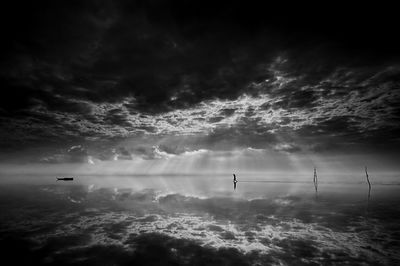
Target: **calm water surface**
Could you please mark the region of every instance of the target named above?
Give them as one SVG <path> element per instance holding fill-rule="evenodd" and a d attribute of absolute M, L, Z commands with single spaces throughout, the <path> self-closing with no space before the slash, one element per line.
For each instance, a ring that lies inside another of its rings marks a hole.
<path fill-rule="evenodd" d="M 368 197 L 368 186 L 363 183 L 341 183 L 333 184 L 320 182 L 316 194 L 313 182 L 294 182 L 288 177 L 283 184 L 261 177 L 241 178 L 234 191 L 231 176 L 147 176 L 129 177 L 85 176 L 76 178 L 73 182 L 56 182 L 53 176 L 16 176 L 0 183 L 0 239 L 5 258 L 15 264 L 24 265 L 321 265 L 395 265 L 400 263 L 400 186 L 374 184 Z"/>

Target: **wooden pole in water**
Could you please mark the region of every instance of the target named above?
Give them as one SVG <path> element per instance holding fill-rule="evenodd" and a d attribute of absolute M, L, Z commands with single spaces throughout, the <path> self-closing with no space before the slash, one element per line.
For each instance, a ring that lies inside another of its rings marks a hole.
<path fill-rule="evenodd" d="M 314 176 L 313 180 L 316 192 L 317 194 L 318 185 L 318 181 L 317 176 L 316 167 L 314 167 Z"/>
<path fill-rule="evenodd" d="M 368 198 L 370 197 L 371 185 L 369 178 L 369 176 L 367 170 L 367 166 L 365 166 L 365 171 L 367 182 L 369 187 L 369 191 Z"/>

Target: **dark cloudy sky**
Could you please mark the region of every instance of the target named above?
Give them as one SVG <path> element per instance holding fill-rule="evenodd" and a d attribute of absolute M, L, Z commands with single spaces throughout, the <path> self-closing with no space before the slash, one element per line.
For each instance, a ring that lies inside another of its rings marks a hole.
<path fill-rule="evenodd" d="M 255 1 L 171 1 L 10 1 L 2 4 L 1 12 L 0 109 L 0 158 L 1 162 L 80 163 L 93 164 L 112 161 L 148 161 L 203 154 L 230 157 L 233 153 L 262 153 L 274 158 L 310 154 L 314 156 L 369 156 L 375 161 L 386 162 L 400 153 L 399 131 L 400 101 L 400 47 L 396 9 L 388 5 L 352 5 L 335 1 L 294 5 L 288 2 L 261 4 Z"/>

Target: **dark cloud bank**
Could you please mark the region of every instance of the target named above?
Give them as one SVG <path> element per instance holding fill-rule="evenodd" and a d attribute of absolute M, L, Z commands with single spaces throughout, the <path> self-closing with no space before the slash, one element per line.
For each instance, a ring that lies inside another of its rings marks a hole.
<path fill-rule="evenodd" d="M 36 2 L 12 1 L 3 4 L 1 16 L 2 43 L 1 48 L 0 137 L 2 150 L 10 151 L 42 147 L 67 149 L 74 145 L 104 145 L 106 149 L 117 149 L 121 140 L 153 137 L 152 147 L 156 139 L 185 135 L 189 149 L 194 149 L 192 143 L 202 146 L 218 146 L 266 148 L 290 145 L 314 151 L 329 150 L 330 143 L 335 142 L 339 148 L 353 145 L 355 149 L 362 151 L 368 148 L 398 151 L 399 115 L 399 79 L 400 67 L 395 8 L 388 5 L 353 5 L 338 2 L 293 4 L 288 2 L 261 4 L 255 1 L 66 1 L 59 2 L 47 1 Z M 301 149 L 292 147 L 291 153 Z"/>

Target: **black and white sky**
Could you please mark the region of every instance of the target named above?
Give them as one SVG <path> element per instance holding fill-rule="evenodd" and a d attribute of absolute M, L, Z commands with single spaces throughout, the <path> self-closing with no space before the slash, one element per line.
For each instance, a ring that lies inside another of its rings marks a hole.
<path fill-rule="evenodd" d="M 198 167 L 207 166 L 206 157 L 226 161 L 233 157 L 243 162 L 259 160 L 260 169 L 266 160 L 283 169 L 287 163 L 312 157 L 341 158 L 348 163 L 362 164 L 369 162 L 396 168 L 396 156 L 400 154 L 400 46 L 396 8 L 382 2 L 353 4 L 338 1 L 301 3 L 256 1 L 186 1 L 182 0 L 118 1 L 9 1 L 1 7 L 0 114 L 0 159 L 2 163 L 45 164 L 81 163 L 86 164 L 119 163 L 139 163 L 148 170 L 158 162 L 159 171 L 165 169 L 167 160 L 177 160 L 195 156 Z"/>

